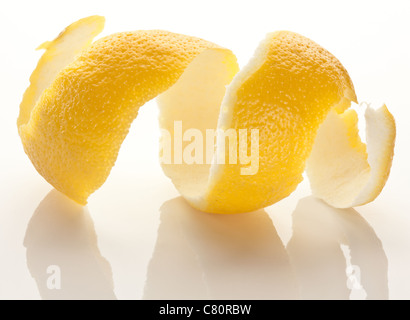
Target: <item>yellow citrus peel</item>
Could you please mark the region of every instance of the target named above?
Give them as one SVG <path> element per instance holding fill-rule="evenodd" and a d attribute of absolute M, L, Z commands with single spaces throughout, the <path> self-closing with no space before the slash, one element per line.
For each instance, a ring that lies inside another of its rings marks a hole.
<path fill-rule="evenodd" d="M 382 107 L 376 110 L 369 107 L 365 111 L 366 125 L 366 134 L 367 146 L 361 142 L 358 132 L 358 116 L 354 110 L 348 110 L 341 114 L 331 112 L 320 128 L 311 154 L 307 163 L 307 172 L 311 185 L 313 195 L 322 199 L 332 206 L 339 208 L 346 208 L 363 205 L 372 201 L 380 194 L 388 178 L 393 158 L 396 131 L 395 120 L 384 104 Z"/>
<path fill-rule="evenodd" d="M 142 104 L 158 96 L 160 111 L 160 128 L 171 133 L 171 141 L 176 121 L 181 121 L 183 129 L 195 128 L 205 137 L 208 129 L 258 130 L 258 166 L 256 171 L 242 163 L 220 163 L 214 160 L 229 153 L 221 147 L 222 138 L 218 137 L 213 163 L 185 163 L 161 164 L 165 173 L 189 203 L 199 210 L 216 213 L 231 213 L 248 212 L 271 205 L 289 195 L 300 182 L 309 157 L 308 171 L 314 193 L 333 205 L 339 206 L 364 204 L 372 200 L 379 194 L 387 179 L 394 147 L 394 120 L 385 107 L 379 111 L 368 111 L 368 159 L 365 145 L 358 140 L 355 116 L 348 109 L 351 101 L 357 102 L 352 82 L 346 70 L 334 56 L 314 42 L 298 34 L 286 31 L 270 33 L 260 45 L 251 61 L 240 72 L 233 52 L 201 39 L 159 30 L 116 33 L 91 43 L 93 38 L 103 29 L 104 17 L 92 16 L 81 20 L 66 28 L 56 39 L 41 46 L 45 51 L 30 79 L 31 83 L 21 103 L 18 127 L 25 151 L 40 174 L 57 189 L 79 203 L 86 204 L 88 197 L 105 182 L 115 162 L 121 145 Z M 328 136 L 334 121 L 339 127 L 331 134 L 342 141 L 331 145 L 331 156 L 323 160 L 321 154 L 327 154 L 322 136 Z M 360 165 L 349 158 L 343 163 L 337 155 L 345 151 L 360 160 Z M 381 127 L 386 131 L 380 144 L 374 132 Z M 246 137 L 247 151 L 252 148 L 252 137 Z M 362 176 L 356 185 L 349 177 Z M 333 156 L 338 165 L 332 165 Z M 343 178 L 336 181 L 335 174 Z"/>

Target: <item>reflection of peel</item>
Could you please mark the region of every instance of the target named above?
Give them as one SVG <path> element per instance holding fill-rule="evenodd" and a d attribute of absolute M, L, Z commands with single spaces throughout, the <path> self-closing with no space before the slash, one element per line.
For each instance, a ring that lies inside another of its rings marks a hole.
<path fill-rule="evenodd" d="M 101 256 L 97 244 L 97 239 L 92 220 L 87 210 L 65 197 L 57 191 L 53 189 L 41 203 L 31 219 L 27 229 L 24 244 L 27 249 L 27 263 L 31 274 L 36 281 L 42 299 L 115 299 L 111 268 L 107 260 Z M 48 287 L 48 280 L 51 275 L 46 272 L 50 266 L 56 266 L 61 272 L 61 286 L 59 290 Z"/>
<path fill-rule="evenodd" d="M 353 209 L 335 209 L 312 197 L 308 197 L 300 200 L 293 214 L 293 235 L 287 246 L 290 259 L 299 283 L 301 298 L 308 299 L 349 299 L 350 289 L 359 289 L 362 285 L 367 294 L 367 299 L 388 299 L 387 270 L 387 260 L 381 242 L 369 224 Z M 346 260 L 341 249 L 341 243 L 350 247 L 351 266 L 346 266 Z M 360 271 L 360 279 L 354 277 L 359 276 Z"/>
<path fill-rule="evenodd" d="M 311 299 L 346 299 L 353 298 L 351 290 L 358 290 L 362 287 L 366 291 L 367 299 L 388 299 L 387 272 L 387 260 L 381 243 L 369 224 L 354 209 L 335 209 L 312 197 L 301 199 L 293 215 L 293 235 L 285 250 L 268 215 L 263 211 L 247 214 L 226 216 L 203 214 L 191 208 L 180 197 L 169 201 L 161 207 L 161 219 L 156 246 L 148 268 L 144 299 L 290 299 L 294 298 Z M 351 259 L 348 265 L 340 244 L 349 245 Z M 299 286 L 299 294 L 294 287 Z"/>
<path fill-rule="evenodd" d="M 285 250 L 269 217 L 263 210 L 249 214 L 224 216 L 204 214 L 191 208 L 180 198 L 168 201 L 161 208 L 161 221 L 154 253 L 148 268 L 144 299 L 289 299 L 298 297 L 308 299 L 348 299 L 351 290 L 365 289 L 368 299 L 388 299 L 387 272 L 387 260 L 380 241 L 368 223 L 353 209 L 335 209 L 312 197 L 301 199 L 293 215 L 293 235 Z M 89 213 L 56 191 L 52 191 L 41 203 L 32 218 L 26 233 L 27 261 L 30 272 L 35 279 L 41 295 L 45 299 L 115 299 L 110 265 L 100 254 L 93 225 Z M 50 290 L 47 286 L 47 269 L 50 265 L 61 267 L 61 290 Z M 351 260 L 347 266 L 340 244 L 349 245 Z M 295 287 L 299 284 L 299 296 Z"/>
<path fill-rule="evenodd" d="M 165 203 L 161 209 L 161 222 L 154 254 L 148 268 L 147 279 L 144 295 L 145 299 L 287 299 L 296 298 L 296 287 L 292 276 L 288 258 L 284 248 L 270 219 L 264 211 L 259 211 L 252 214 L 233 215 L 225 216 L 205 214 L 189 207 L 187 203 L 181 198 L 176 198 Z"/>

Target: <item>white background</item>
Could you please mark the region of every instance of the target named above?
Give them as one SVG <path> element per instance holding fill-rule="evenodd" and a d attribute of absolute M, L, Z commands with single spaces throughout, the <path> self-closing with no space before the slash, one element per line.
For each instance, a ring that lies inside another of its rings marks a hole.
<path fill-rule="evenodd" d="M 368 297 L 410 298 L 410 201 L 409 172 L 410 118 L 408 94 L 410 89 L 410 1 L 172 1 L 72 1 L 3 1 L 0 5 L 0 90 L 1 94 L 0 145 L 0 299 L 65 298 L 117 298 L 121 299 L 160 298 L 279 298 L 296 297 L 294 287 L 299 286 L 301 297 L 361 298 L 365 294 L 358 284 L 351 293 L 347 289 L 356 278 L 363 285 Z M 143 107 L 122 148 L 116 165 L 104 186 L 90 197 L 88 208 L 77 207 L 56 192 L 35 170 L 22 150 L 16 126 L 19 104 L 31 73 L 41 53 L 33 50 L 42 42 L 53 39 L 66 26 L 80 18 L 95 14 L 106 16 L 105 36 L 114 32 L 143 29 L 162 29 L 201 37 L 233 50 L 241 66 L 245 65 L 267 32 L 284 29 L 298 32 L 316 41 L 335 55 L 347 69 L 353 80 L 359 101 L 374 102 L 374 107 L 384 101 L 397 120 L 396 153 L 390 179 L 379 198 L 372 203 L 354 210 L 336 211 L 309 197 L 310 191 L 306 181 L 287 199 L 253 215 L 226 217 L 203 216 L 192 210 L 180 199 L 170 181 L 162 174 L 157 157 L 158 140 L 157 109 L 153 101 Z M 61 268 L 61 290 L 48 290 L 46 267 L 55 264 Z M 345 274 L 350 258 L 360 269 Z M 293 233 L 293 241 L 284 250 Z"/>

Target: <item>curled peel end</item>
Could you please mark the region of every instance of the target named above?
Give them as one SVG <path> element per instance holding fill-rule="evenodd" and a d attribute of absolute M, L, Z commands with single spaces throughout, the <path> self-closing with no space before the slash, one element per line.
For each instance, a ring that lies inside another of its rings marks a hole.
<path fill-rule="evenodd" d="M 341 208 L 348 208 L 366 204 L 374 200 L 381 192 L 387 182 L 392 164 L 394 152 L 396 132 L 395 120 L 385 105 L 377 109 L 367 108 L 365 113 L 366 125 L 366 145 L 361 140 L 358 133 L 358 120 L 357 113 L 350 109 L 341 114 L 332 111 L 320 128 L 311 154 L 307 162 L 307 172 L 310 182 L 313 195 L 323 200 L 334 207 Z"/>
<path fill-rule="evenodd" d="M 75 56 L 90 45 L 95 37 L 103 30 L 105 22 L 105 18 L 101 16 L 91 16 L 79 20 L 66 27 L 54 40 L 43 42 L 36 50 L 45 50 L 38 62 L 36 67 L 30 77 L 30 84 L 24 93 L 17 122 L 18 131 L 22 140 L 24 149 L 35 167 L 44 178 L 56 188 L 65 193 L 56 183 L 52 177 L 47 176 L 46 171 L 47 164 L 37 161 L 35 154 L 39 152 L 47 152 L 47 150 L 39 150 L 33 138 L 35 134 L 29 126 L 33 111 L 45 90 L 49 87 L 60 72 L 75 59 Z M 86 205 L 86 199 L 77 199 L 78 204 Z"/>
<path fill-rule="evenodd" d="M 394 117 L 389 111 L 385 104 L 377 110 L 368 107 L 365 114 L 366 122 L 366 138 L 367 144 L 368 160 L 371 170 L 371 175 L 366 186 L 357 197 L 352 204 L 352 206 L 358 206 L 366 204 L 374 200 L 380 194 L 388 179 L 393 161 L 396 135 L 396 125 Z"/>
<path fill-rule="evenodd" d="M 24 94 L 23 99 L 20 105 L 20 112 L 17 123 L 20 132 L 20 127 L 26 125 L 30 119 L 31 112 L 42 94 L 51 84 L 61 70 L 74 60 L 75 56 L 91 44 L 92 40 L 103 30 L 105 22 L 105 18 L 101 16 L 90 16 L 77 21 L 65 28 L 54 40 L 43 42 L 36 50 L 46 50 L 39 60 L 35 69 L 30 77 L 30 85 L 26 90 Z"/>

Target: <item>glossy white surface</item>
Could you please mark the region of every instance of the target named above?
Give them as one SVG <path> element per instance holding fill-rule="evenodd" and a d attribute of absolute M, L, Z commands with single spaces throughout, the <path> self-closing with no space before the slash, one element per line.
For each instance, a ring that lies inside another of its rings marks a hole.
<path fill-rule="evenodd" d="M 116 298 L 121 299 L 164 298 L 266 299 L 283 298 L 374 298 L 410 299 L 410 200 L 409 103 L 410 45 L 408 41 L 410 6 L 408 1 L 381 2 L 371 1 L 316 2 L 288 1 L 223 2 L 159 1 L 135 2 L 73 1 L 64 10 L 59 3 L 48 1 L 13 1 L 1 5 L 0 24 L 2 47 L 0 54 L 0 86 L 2 95 L 0 131 L 0 299 Z M 232 49 L 243 66 L 266 32 L 282 29 L 297 31 L 322 44 L 340 59 L 351 75 L 360 101 L 385 101 L 397 121 L 396 153 L 390 179 L 379 198 L 366 206 L 344 210 L 334 209 L 311 197 L 308 182 L 304 181 L 292 195 L 279 203 L 254 213 L 229 216 L 203 214 L 189 207 L 162 173 L 157 158 L 158 138 L 157 111 L 154 101 L 143 107 L 122 148 L 116 165 L 104 186 L 91 197 L 87 207 L 80 207 L 56 191 L 39 176 L 22 150 L 15 123 L 21 98 L 40 53 L 32 51 L 39 44 L 56 36 L 64 27 L 77 19 L 92 14 L 103 14 L 107 19 L 105 35 L 117 31 L 160 28 L 202 37 Z M 48 289 L 53 286 L 54 265 L 61 273 L 61 290 Z"/>

